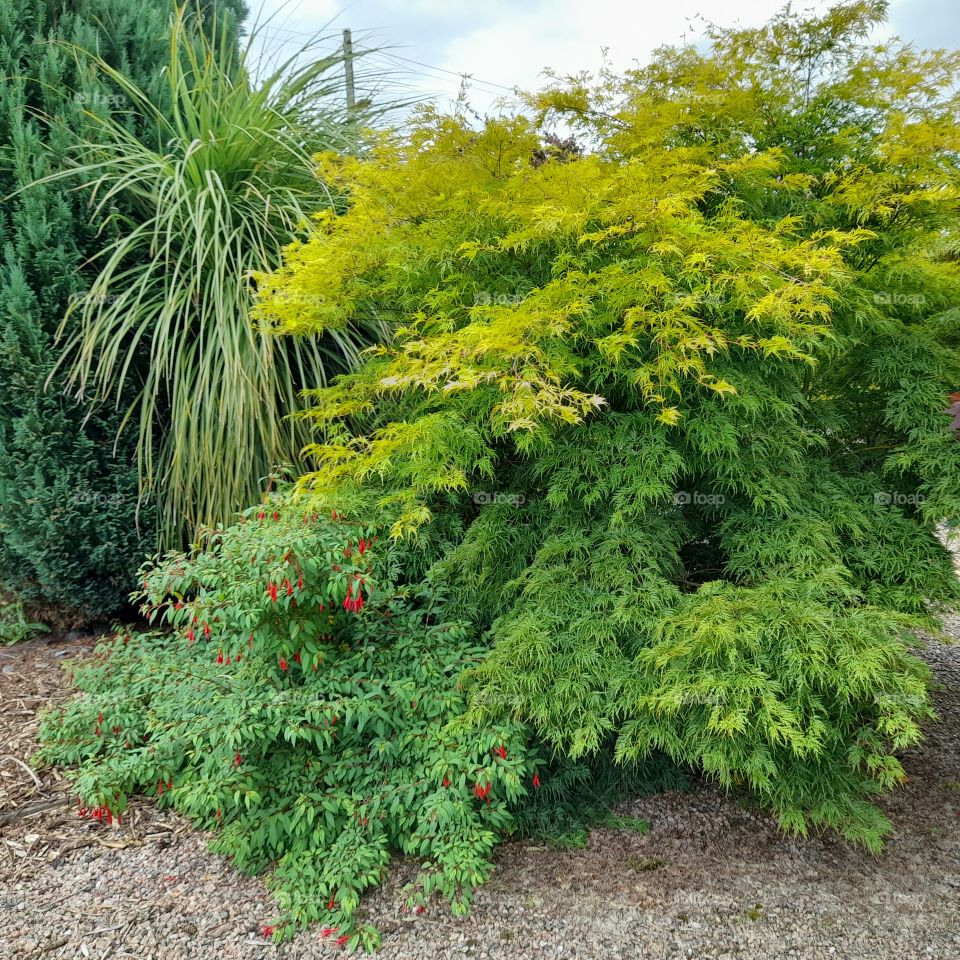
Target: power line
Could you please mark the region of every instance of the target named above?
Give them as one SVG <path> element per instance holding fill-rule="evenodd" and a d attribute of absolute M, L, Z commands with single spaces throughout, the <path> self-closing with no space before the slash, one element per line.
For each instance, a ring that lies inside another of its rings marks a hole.
<path fill-rule="evenodd" d="M 355 60 L 360 57 L 365 58 L 376 55 L 386 58 L 392 61 L 417 66 L 438 73 L 464 79 L 477 86 L 491 88 L 488 92 L 495 90 L 514 94 L 517 90 L 516 86 L 509 86 L 480 78 L 465 71 L 457 71 L 432 65 L 422 61 L 389 52 L 385 49 L 375 48 L 369 51 L 362 51 L 354 54 Z M 315 40 L 316 35 L 305 31 L 299 31 L 281 27 L 270 26 L 266 32 L 270 34 L 285 33 L 292 39 L 286 41 L 281 37 L 279 42 L 286 43 L 295 42 L 293 38 L 301 37 Z"/>
<path fill-rule="evenodd" d="M 390 59 L 416 65 L 427 69 L 461 78 L 465 78 L 473 82 L 512 93 L 516 92 L 516 86 L 506 86 L 492 81 L 488 81 L 478 78 L 467 72 L 459 72 L 430 65 L 424 62 L 381 51 L 376 51 Z"/>

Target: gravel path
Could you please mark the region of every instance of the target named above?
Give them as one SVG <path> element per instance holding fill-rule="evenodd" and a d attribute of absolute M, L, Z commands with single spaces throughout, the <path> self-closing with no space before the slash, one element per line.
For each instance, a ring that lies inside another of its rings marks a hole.
<path fill-rule="evenodd" d="M 941 716 L 922 747 L 907 755 L 908 784 L 884 801 L 897 829 L 878 860 L 828 837 L 799 842 L 785 838 L 771 821 L 709 787 L 649 797 L 630 805 L 629 811 L 652 822 L 649 834 L 597 829 L 584 850 L 559 852 L 527 843 L 502 846 L 492 881 L 478 893 L 471 917 L 457 921 L 439 907 L 419 917 L 403 914 L 400 888 L 415 868 L 397 866 L 388 885 L 366 899 L 368 917 L 384 932 L 382 954 L 387 960 L 577 958 L 596 960 L 675 958 L 953 960 L 960 958 L 960 648 L 932 642 L 925 653 L 943 687 L 934 694 Z M 14 758 L 28 758 L 34 746 L 33 714 L 37 705 L 66 695 L 58 666 L 63 657 L 89 651 L 89 643 L 50 645 L 41 641 L 0 652 L 0 958 L 197 960 L 323 958 L 340 953 L 313 928 L 281 947 L 264 940 L 259 929 L 274 917 L 272 901 L 259 880 L 238 875 L 180 818 L 138 800 L 121 827 L 109 829 L 73 817 L 61 778 L 47 771 L 36 784 Z M 949 621 L 949 633 L 960 641 L 960 619 Z"/>

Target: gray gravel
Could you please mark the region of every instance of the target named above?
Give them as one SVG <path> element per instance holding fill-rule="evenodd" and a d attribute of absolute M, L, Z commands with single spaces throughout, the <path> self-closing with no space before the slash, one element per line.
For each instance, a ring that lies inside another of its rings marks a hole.
<path fill-rule="evenodd" d="M 457 921 L 439 906 L 418 917 L 403 913 L 400 889 L 415 868 L 397 866 L 388 884 L 365 900 L 368 916 L 384 933 L 382 955 L 390 960 L 576 958 L 595 960 L 647 958 L 810 958 L 959 960 L 960 956 L 960 648 L 932 642 L 925 653 L 943 687 L 934 694 L 942 720 L 930 729 L 924 745 L 906 756 L 909 783 L 883 802 L 896 827 L 883 856 L 877 859 L 828 836 L 798 842 L 784 837 L 770 819 L 702 784 L 689 793 L 659 794 L 631 804 L 628 811 L 651 821 L 651 832 L 595 830 L 585 850 L 560 852 L 527 843 L 501 847 L 492 881 L 478 892 L 471 917 Z M 238 875 L 174 814 L 162 814 L 112 832 L 101 830 L 97 844 L 60 854 L 33 855 L 42 845 L 42 822 L 0 835 L 0 957 L 162 960 L 240 958 L 320 958 L 340 953 L 313 928 L 281 947 L 264 940 L 259 929 L 274 917 L 274 907 L 260 880 Z M 960 641 L 960 619 L 948 623 L 949 634 Z"/>

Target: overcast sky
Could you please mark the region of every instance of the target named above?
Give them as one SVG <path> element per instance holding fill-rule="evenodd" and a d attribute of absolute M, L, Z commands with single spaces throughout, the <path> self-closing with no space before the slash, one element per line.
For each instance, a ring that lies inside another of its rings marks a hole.
<path fill-rule="evenodd" d="M 382 48 L 364 61 L 373 73 L 393 72 L 387 81 L 393 91 L 404 84 L 415 97 L 435 97 L 446 107 L 456 95 L 464 72 L 473 76 L 470 101 L 482 112 L 514 85 L 527 89 L 538 87 L 545 66 L 565 74 L 598 67 L 605 47 L 613 64 L 621 68 L 646 61 L 651 50 L 661 44 L 679 42 L 698 16 L 725 25 L 758 25 L 783 6 L 780 0 L 566 0 L 351 0 L 248 0 L 252 11 L 271 18 L 265 33 L 272 47 L 285 44 L 287 49 L 323 28 L 334 34 L 349 26 L 357 46 Z M 891 31 L 923 46 L 960 48 L 960 0 L 891 0 Z M 800 0 L 794 7 L 826 9 L 830 0 Z"/>

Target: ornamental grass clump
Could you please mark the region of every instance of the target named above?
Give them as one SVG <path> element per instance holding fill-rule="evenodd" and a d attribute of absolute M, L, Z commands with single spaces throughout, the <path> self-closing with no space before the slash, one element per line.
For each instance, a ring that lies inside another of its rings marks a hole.
<path fill-rule="evenodd" d="M 429 584 L 406 587 L 390 582 L 395 562 L 380 530 L 348 511 L 318 514 L 280 499 L 224 530 L 210 531 L 189 554 L 171 554 L 143 575 L 144 611 L 157 628 L 104 643 L 73 677 L 83 696 L 45 716 L 41 726 L 42 760 L 71 767 L 81 813 L 103 824 L 121 823 L 130 796 L 141 792 L 217 834 L 212 849 L 230 856 L 235 867 L 256 873 L 274 864 L 268 882 L 279 904 L 279 917 L 264 929 L 274 939 L 288 938 L 306 923 L 321 922 L 324 934 L 351 948 L 375 946 L 378 933 L 358 917 L 361 892 L 380 881 L 394 852 L 416 857 L 421 870 L 408 892 L 411 909 L 425 908 L 433 897 L 449 900 L 457 914 L 467 909 L 473 889 L 489 875 L 492 847 L 515 825 L 511 807 L 539 786 L 541 763 L 524 727 L 511 719 L 466 731 L 452 726 L 466 708 L 458 677 L 484 655 L 467 626 L 445 615 L 445 603 Z"/>
<path fill-rule="evenodd" d="M 139 129 L 130 130 L 124 118 L 95 117 L 72 152 L 74 161 L 46 179 L 86 189 L 102 239 L 90 263 L 94 273 L 89 291 L 73 303 L 61 326 L 63 341 L 59 364 L 72 391 L 82 398 L 123 408 L 122 424 L 135 430 L 141 492 L 158 505 L 161 548 L 187 544 L 199 525 L 225 524 L 261 494 L 260 480 L 279 463 L 298 463 L 300 450 L 311 436 L 303 423 L 286 415 L 302 407 L 299 392 L 353 366 L 358 350 L 387 332 L 380 323 L 282 343 L 262 335 L 249 316 L 256 273 L 278 266 L 282 249 L 299 235 L 312 213 L 341 203 L 331 191 L 318 190 L 313 156 L 320 151 L 362 152 L 362 127 L 376 116 L 372 110 L 347 112 L 343 106 L 342 55 L 323 51 L 328 41 L 316 36 L 276 63 L 262 45 L 268 25 L 253 28 L 239 50 L 227 28 L 198 33 L 188 6 L 175 9 L 161 86 L 145 90 L 104 57 L 76 51 L 80 69 L 98 77 L 146 118 Z"/>

